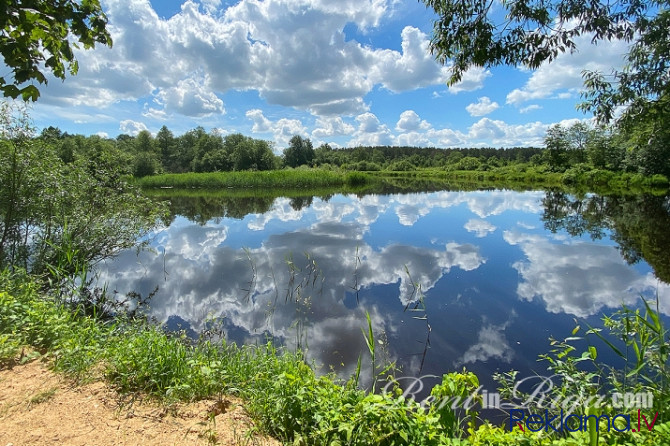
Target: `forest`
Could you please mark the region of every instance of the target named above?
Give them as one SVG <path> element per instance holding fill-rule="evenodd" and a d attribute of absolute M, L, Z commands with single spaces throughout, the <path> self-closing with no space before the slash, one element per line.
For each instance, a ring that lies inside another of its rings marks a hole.
<path fill-rule="evenodd" d="M 224 135 L 219 131 L 207 131 L 201 126 L 176 137 L 165 125 L 154 136 L 146 129 L 133 136 L 122 134 L 113 139 L 98 136 L 71 135 L 53 127 L 44 128 L 35 139 L 50 146 L 65 164 L 80 159 L 103 160 L 123 173 L 141 177 L 164 173 L 250 171 L 276 170 L 284 168 L 313 167 L 351 171 L 410 171 L 429 168 L 450 171 L 489 171 L 513 165 L 534 169 L 538 173 L 562 173 L 570 177 L 594 170 L 650 175 L 670 175 L 670 146 L 662 144 L 635 145 L 633 137 L 622 133 L 578 123 L 568 127 L 554 125 L 548 129 L 543 147 L 494 148 L 490 147 L 454 148 L 377 146 L 336 148 L 326 143 L 314 148 L 311 139 L 296 135 L 291 138 L 288 147 L 277 149 L 271 142 L 246 136 L 239 133 Z"/>

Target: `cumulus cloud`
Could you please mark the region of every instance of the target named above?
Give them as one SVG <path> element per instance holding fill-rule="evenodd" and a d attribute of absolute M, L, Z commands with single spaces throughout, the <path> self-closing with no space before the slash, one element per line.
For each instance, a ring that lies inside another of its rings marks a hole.
<path fill-rule="evenodd" d="M 553 242 L 543 236 L 527 234 L 514 231 L 504 231 L 504 238 L 509 244 L 520 246 L 526 256 L 526 260 L 515 262 L 512 266 L 518 270 L 522 280 L 517 287 L 517 294 L 521 299 L 528 300 L 541 299 L 548 312 L 573 314 L 579 317 L 586 317 L 597 313 L 604 307 L 615 308 L 620 306 L 622 302 L 628 305 L 634 304 L 641 294 L 654 288 L 656 283 L 651 274 L 641 275 L 627 265 L 614 246 L 595 245 L 579 241 Z"/>
<path fill-rule="evenodd" d="M 368 112 L 357 116 L 355 119 L 359 124 L 357 129 L 354 133 L 354 137 L 349 142 L 349 146 L 363 146 L 386 145 L 393 145 L 393 136 L 390 130 L 385 124 L 381 124 L 377 116 L 372 113 Z"/>
<path fill-rule="evenodd" d="M 299 108 L 321 116 L 356 115 L 369 110 L 364 98 L 376 84 L 396 92 L 410 90 L 444 81 L 446 70 L 427 52 L 428 38 L 421 30 L 408 26 L 401 31 L 401 51 L 373 47 L 345 39 L 344 26 L 351 24 L 364 31 L 379 25 L 382 18 L 391 13 L 392 7 L 388 0 L 345 1 L 334 3 L 321 0 L 268 0 L 263 2 L 244 0 L 223 9 L 220 0 L 185 1 L 177 14 L 168 18 L 159 17 L 148 0 L 107 0 L 104 5 L 114 43 L 114 49 L 104 48 L 77 52 L 81 68 L 78 75 L 65 83 L 51 82 L 44 92 L 42 101 L 105 106 L 121 101 L 149 97 L 159 98 L 166 112 L 195 116 L 222 113 L 224 105 L 217 96 L 231 89 L 255 90 L 269 103 Z"/>
<path fill-rule="evenodd" d="M 493 74 L 489 70 L 479 67 L 474 67 L 463 74 L 461 81 L 449 87 L 448 91 L 454 94 L 473 91 L 483 88 L 485 80 Z"/>
<path fill-rule="evenodd" d="M 213 92 L 202 86 L 207 84 L 206 79 L 199 83 L 194 79 L 185 79 L 178 82 L 176 86 L 160 90 L 157 96 L 160 101 L 164 104 L 166 108 L 187 116 L 208 116 L 212 114 L 224 114 L 223 101 L 216 96 Z M 154 113 L 159 114 L 160 112 Z"/>
<path fill-rule="evenodd" d="M 373 53 L 372 78 L 390 90 L 395 92 L 415 89 L 424 86 L 446 82 L 448 74 L 448 69 L 436 63 L 428 48 L 429 42 L 426 34 L 411 26 L 407 26 L 401 32 L 402 44 L 402 54 L 392 50 L 380 50 Z"/>
<path fill-rule="evenodd" d="M 130 136 L 135 136 L 144 130 L 148 130 L 146 125 L 142 122 L 138 122 L 128 119 L 129 120 L 124 120 L 120 122 L 119 128 L 122 133 L 132 135 Z"/>
<path fill-rule="evenodd" d="M 281 145 L 287 145 L 289 140 L 295 135 L 307 136 L 306 128 L 299 119 L 294 119 L 282 118 L 276 121 L 272 121 L 265 117 L 261 109 L 253 109 L 246 112 L 246 117 L 253 121 L 252 133 L 271 133 L 275 142 Z"/>
<path fill-rule="evenodd" d="M 541 145 L 547 129 L 549 125 L 538 122 L 512 125 L 500 120 L 492 120 L 488 118 L 483 118 L 470 127 L 468 134 L 468 140 L 473 141 L 489 141 L 489 144 L 500 146 L 537 146 Z"/>
<path fill-rule="evenodd" d="M 497 102 L 492 102 L 489 97 L 484 96 L 479 98 L 478 102 L 470 104 L 465 108 L 471 116 L 483 116 L 491 113 L 500 107 Z"/>
<path fill-rule="evenodd" d="M 316 127 L 312 132 L 312 136 L 318 140 L 321 140 L 325 138 L 339 136 L 350 135 L 355 131 L 355 127 L 351 124 L 345 122 L 342 117 L 322 117 L 317 119 L 316 123 Z"/>
<path fill-rule="evenodd" d="M 432 126 L 426 121 L 421 119 L 417 113 L 412 110 L 407 110 L 402 112 L 398 121 L 396 124 L 396 130 L 402 131 L 406 131 L 427 130 Z"/>
<path fill-rule="evenodd" d="M 493 359 L 507 363 L 511 362 L 514 356 L 514 351 L 510 346 L 505 336 L 504 331 L 510 323 L 506 323 L 501 325 L 487 324 L 483 325 L 478 334 L 477 343 L 469 347 L 462 357 L 455 362 L 455 366 L 460 366 L 466 364 L 471 364 L 480 361 L 487 361 Z"/>
<path fill-rule="evenodd" d="M 546 63 L 532 73 L 530 78 L 522 88 L 511 91 L 507 96 L 506 103 L 518 106 L 528 101 L 533 100 L 549 98 L 556 95 L 569 97 L 582 88 L 583 84 L 582 72 L 585 70 L 609 73 L 613 68 L 620 69 L 625 61 L 623 56 L 628 52 L 629 44 L 621 41 L 602 41 L 595 45 L 591 44 L 592 35 L 583 35 L 575 39 L 578 51 L 572 54 L 568 53 L 560 54 L 552 63 Z"/>

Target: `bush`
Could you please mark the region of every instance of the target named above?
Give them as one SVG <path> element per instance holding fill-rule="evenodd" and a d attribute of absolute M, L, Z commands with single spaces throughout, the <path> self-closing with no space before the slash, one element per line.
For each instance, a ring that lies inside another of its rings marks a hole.
<path fill-rule="evenodd" d="M 668 187 L 670 184 L 668 179 L 666 176 L 659 174 L 654 174 L 649 180 L 649 185 L 653 187 Z"/>
<path fill-rule="evenodd" d="M 345 179 L 345 183 L 349 186 L 359 186 L 367 184 L 369 182 L 369 178 L 366 174 L 359 172 L 351 172 L 346 175 Z"/>
<path fill-rule="evenodd" d="M 609 184 L 611 180 L 615 177 L 615 173 L 607 170 L 597 169 L 586 172 L 584 176 L 585 183 L 591 186 L 605 186 Z"/>
<path fill-rule="evenodd" d="M 391 171 L 412 171 L 416 169 L 416 166 L 410 162 L 406 160 L 401 160 L 395 162 L 390 165 L 387 169 Z"/>

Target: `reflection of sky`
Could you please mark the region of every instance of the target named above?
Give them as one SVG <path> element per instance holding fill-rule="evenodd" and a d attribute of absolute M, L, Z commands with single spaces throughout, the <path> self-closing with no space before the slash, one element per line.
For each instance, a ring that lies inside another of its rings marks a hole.
<path fill-rule="evenodd" d="M 655 291 L 658 282 L 650 272 L 643 274 L 632 268 L 623 260 L 615 247 L 578 240 L 574 241 L 564 236 L 552 239 L 542 235 L 532 235 L 515 231 L 505 231 L 504 238 L 509 244 L 520 246 L 526 258 L 513 263 L 521 278 L 517 290 L 519 297 L 526 300 L 532 300 L 537 297 L 543 301 L 547 311 L 554 313 L 566 313 L 584 317 L 595 314 L 605 307 L 616 308 L 623 304 L 634 305 L 641 295 L 649 295 L 651 291 Z M 669 296 L 666 287 L 661 287 L 660 292 L 665 302 Z"/>
<path fill-rule="evenodd" d="M 388 341 L 388 357 L 398 361 L 407 375 L 423 373 L 439 374 L 464 366 L 480 374 L 484 383 L 495 370 L 519 369 L 527 372 L 536 367 L 536 355 L 547 350 L 549 336 L 564 337 L 573 327 L 572 316 L 591 318 L 604 308 L 615 308 L 622 302 L 631 303 L 657 283 L 646 266 L 629 267 L 610 243 L 587 242 L 545 232 L 540 221 L 542 192 L 483 191 L 473 192 L 444 192 L 397 195 L 334 196 L 327 200 L 315 198 L 310 206 L 295 210 L 288 199 L 278 198 L 267 213 L 248 215 L 241 219 L 220 219 L 201 226 L 179 217 L 153 239 L 154 251 L 128 252 L 101 268 L 100 279 L 121 292 L 135 290 L 146 295 L 158 284 L 161 288 L 151 304 L 152 315 L 163 322 L 176 316 L 197 332 L 209 317 L 222 317 L 227 338 L 239 342 L 261 341 L 268 335 L 292 348 L 307 345 L 309 356 L 326 369 L 331 366 L 345 374 L 353 372 L 358 356 L 366 351 L 361 330 L 365 325 L 365 311 L 369 312 L 377 334 Z M 667 303 L 668 287 L 662 284 L 659 291 Z M 430 349 L 425 349 L 430 326 Z"/>

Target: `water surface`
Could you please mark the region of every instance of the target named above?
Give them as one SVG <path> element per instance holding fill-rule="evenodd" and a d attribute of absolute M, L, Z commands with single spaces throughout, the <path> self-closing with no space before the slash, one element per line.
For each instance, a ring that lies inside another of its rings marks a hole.
<path fill-rule="evenodd" d="M 151 241 L 152 251 L 127 252 L 100 268 L 100 280 L 122 293 L 134 290 L 146 295 L 159 286 L 149 313 L 172 329 L 182 328 L 195 335 L 214 319 L 222 322 L 226 340 L 242 343 L 272 342 L 305 350 L 321 371 L 333 370 L 345 377 L 354 372 L 359 355 L 363 355 L 364 375 L 371 373 L 362 329 L 366 327 L 366 312 L 370 314 L 380 356 L 401 366 L 400 376 L 438 375 L 465 367 L 476 372 L 488 389 L 495 387 L 490 378 L 495 371 L 520 370 L 522 376 L 547 373 L 536 356 L 549 350 L 549 337 L 563 338 L 569 336 L 577 321 L 598 325 L 600 317 L 624 305 L 638 305 L 640 296 L 659 296 L 661 312 L 670 314 L 669 206 L 667 197 L 574 197 L 561 192 L 454 191 L 396 194 L 340 195 L 294 198 L 173 197 L 172 203 L 175 214 L 170 224 L 156 231 Z"/>

